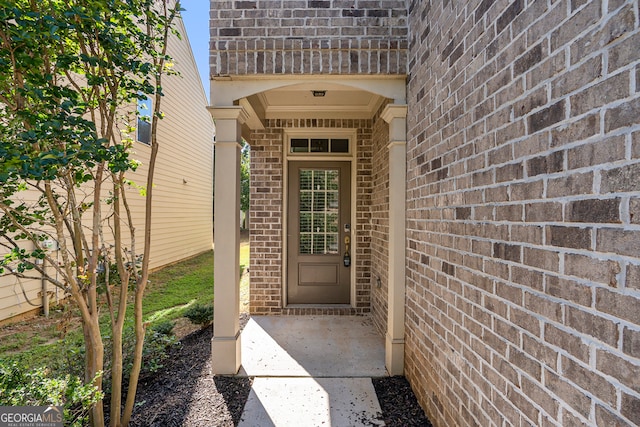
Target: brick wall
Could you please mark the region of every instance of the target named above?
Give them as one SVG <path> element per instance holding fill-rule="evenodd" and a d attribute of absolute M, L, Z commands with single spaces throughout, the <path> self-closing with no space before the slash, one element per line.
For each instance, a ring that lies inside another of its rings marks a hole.
<path fill-rule="evenodd" d="M 211 75 L 284 74 L 406 74 L 407 58 L 407 12 L 404 0 L 254 0 L 250 1 L 234 0 L 211 1 L 211 49 L 210 53 Z"/>
<path fill-rule="evenodd" d="M 281 127 L 267 127 L 262 131 L 251 133 L 250 215 L 249 225 L 250 231 L 250 312 L 254 314 L 267 314 L 279 312 L 282 307 L 282 261 L 283 201 L 283 132 Z"/>
<path fill-rule="evenodd" d="M 371 277 L 372 299 L 371 308 L 373 321 L 380 333 L 384 335 L 387 329 L 388 288 L 388 276 L 389 270 L 388 265 L 389 253 L 388 249 L 389 233 L 389 128 L 387 123 L 379 117 L 386 104 L 385 102 L 374 118 L 372 153 L 371 200 L 370 208 L 371 214 Z"/>
<path fill-rule="evenodd" d="M 617 0 L 472 0 L 465 2 L 409 1 L 411 37 L 409 57 L 407 291 L 406 374 L 431 420 L 438 426 L 503 425 L 640 425 L 640 40 L 638 2 Z"/>
<path fill-rule="evenodd" d="M 372 128 L 371 120 L 297 119 L 284 120 L 278 119 L 269 119 L 263 131 L 254 131 L 251 136 L 250 263 L 250 310 L 252 314 L 361 314 L 370 312 L 371 308 L 371 221 L 371 215 L 369 207 L 371 194 L 371 162 Z M 356 300 L 352 308 L 283 308 L 282 272 L 283 262 L 282 240 L 283 200 L 283 143 L 284 131 L 288 128 L 309 128 L 310 132 L 317 128 L 327 129 L 336 128 L 357 129 L 356 154 L 357 172 L 354 178 L 357 182 L 356 197 L 356 223 L 354 229 L 354 234 L 356 261 L 352 268 L 356 268 Z"/>

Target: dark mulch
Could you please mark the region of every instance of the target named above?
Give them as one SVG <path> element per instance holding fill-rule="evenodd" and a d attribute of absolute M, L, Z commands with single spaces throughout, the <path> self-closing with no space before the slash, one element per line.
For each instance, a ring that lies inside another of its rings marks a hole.
<path fill-rule="evenodd" d="M 410 427 L 408 426 L 423 427 L 431 427 L 431 423 L 427 419 L 423 410 L 418 403 L 417 399 L 405 377 L 397 376 L 392 377 L 374 378 L 372 381 L 382 409 L 382 418 L 387 426 Z"/>
<path fill-rule="evenodd" d="M 250 391 L 252 379 L 248 378 L 226 377 L 212 376 L 210 363 L 212 327 L 192 333 L 181 340 L 181 345 L 173 350 L 161 370 L 140 380 L 137 396 L 137 404 L 131 424 L 137 427 L 147 426 L 168 427 L 178 426 L 197 427 L 213 426 L 218 427 L 237 426 Z M 382 418 L 388 426 L 431 426 L 404 377 L 386 377 L 372 380 L 382 408 Z"/>
<path fill-rule="evenodd" d="M 131 424 L 133 426 L 155 426 L 159 427 L 188 426 L 207 426 L 224 427 L 237 425 L 251 388 L 251 379 L 247 378 L 215 377 L 211 375 L 211 350 L 212 326 L 192 333 L 181 340 L 181 345 L 172 351 L 163 368 L 154 375 L 147 376 L 140 381 L 137 396 L 137 404 Z"/>

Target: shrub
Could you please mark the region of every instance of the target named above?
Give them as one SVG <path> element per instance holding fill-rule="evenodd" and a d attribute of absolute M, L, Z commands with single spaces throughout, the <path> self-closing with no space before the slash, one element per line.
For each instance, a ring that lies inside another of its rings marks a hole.
<path fill-rule="evenodd" d="M 175 325 L 174 323 L 168 320 L 164 320 L 160 322 L 155 324 L 154 324 L 150 327 L 150 331 L 157 333 L 161 335 L 172 336 L 173 332 L 173 329 Z"/>
<path fill-rule="evenodd" d="M 199 325 L 203 328 L 212 323 L 213 319 L 213 313 L 214 311 L 213 304 L 194 304 L 185 310 L 184 317 L 188 318 L 192 323 Z"/>
<path fill-rule="evenodd" d="M 62 377 L 51 377 L 46 369 L 40 368 L 33 370 L 25 369 L 16 363 L 7 364 L 0 361 L 0 406 L 46 406 L 50 405 L 63 406 L 65 425 L 76 427 L 80 427 L 87 424 L 89 412 L 92 405 L 102 399 L 103 395 L 92 384 L 84 385 L 79 377 L 70 375 Z"/>
<path fill-rule="evenodd" d="M 163 367 L 163 363 L 168 357 L 168 353 L 169 349 L 179 343 L 173 333 L 174 324 L 169 321 L 163 321 L 156 324 L 153 324 L 147 329 L 144 340 L 141 374 L 152 373 L 157 371 Z M 123 385 L 128 384 L 128 380 L 133 364 L 133 355 L 135 344 L 135 333 L 132 327 L 128 326 L 124 328 L 123 337 Z M 104 392 L 108 395 L 111 391 L 110 375 L 112 364 L 112 355 L 111 338 L 106 336 L 105 345 L 105 377 L 103 385 Z"/>
<path fill-rule="evenodd" d="M 143 359 L 142 373 L 151 372 L 155 372 L 164 366 L 162 364 L 168 357 L 168 350 L 179 343 L 173 333 L 174 324 L 169 321 L 164 321 L 149 328 L 146 335 L 143 350 Z M 133 361 L 131 354 L 127 361 L 127 375 L 130 371 L 130 368 Z M 134 340 L 132 336 L 131 343 L 132 348 Z"/>

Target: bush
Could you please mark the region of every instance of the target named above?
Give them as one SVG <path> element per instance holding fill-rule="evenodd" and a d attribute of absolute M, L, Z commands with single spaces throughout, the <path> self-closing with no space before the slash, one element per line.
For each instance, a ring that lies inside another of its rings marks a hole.
<path fill-rule="evenodd" d="M 163 363 L 168 357 L 168 350 L 179 343 L 173 333 L 174 324 L 170 321 L 163 321 L 156 324 L 153 324 L 147 329 L 144 340 L 141 374 L 152 373 L 157 371 L 163 367 Z M 133 364 L 133 357 L 135 346 L 135 332 L 132 327 L 126 326 L 123 332 L 123 386 L 126 386 Z M 107 396 L 111 391 L 112 346 L 111 337 L 105 337 L 105 380 L 103 384 L 103 388 Z"/>
<path fill-rule="evenodd" d="M 15 363 L 8 364 L 0 361 L 0 406 L 63 406 L 65 425 L 76 427 L 80 427 L 88 423 L 89 410 L 94 403 L 102 399 L 103 395 L 92 385 L 84 385 L 78 376 L 67 375 L 60 377 L 51 377 L 46 369 L 41 368 L 29 371 Z"/>
<path fill-rule="evenodd" d="M 161 335 L 172 336 L 173 334 L 173 329 L 175 325 L 174 323 L 168 320 L 164 320 L 160 322 L 155 324 L 152 324 L 149 331 L 157 333 Z"/>
<path fill-rule="evenodd" d="M 214 311 L 213 304 L 194 304 L 185 310 L 184 317 L 188 318 L 192 323 L 199 325 L 203 328 L 212 323 L 213 319 L 213 315 Z"/>
<path fill-rule="evenodd" d="M 168 321 L 164 321 L 149 328 L 146 335 L 143 350 L 143 363 L 141 373 L 154 372 L 162 368 L 162 364 L 168 357 L 168 350 L 172 347 L 178 344 L 177 340 L 173 332 L 174 323 Z M 131 353 L 127 361 L 127 374 L 129 373 L 132 365 L 133 358 Z M 132 336 L 131 344 L 132 348 L 134 340 Z"/>

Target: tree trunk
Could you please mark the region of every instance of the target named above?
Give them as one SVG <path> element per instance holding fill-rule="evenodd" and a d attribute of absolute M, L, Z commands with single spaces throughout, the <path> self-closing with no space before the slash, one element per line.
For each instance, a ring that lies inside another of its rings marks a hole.
<path fill-rule="evenodd" d="M 86 359 L 85 380 L 86 384 L 92 382 L 101 392 L 102 388 L 103 373 L 102 375 L 104 359 L 104 347 L 100 332 L 98 318 L 98 314 L 93 314 L 90 322 L 83 322 L 83 330 L 85 337 Z M 103 401 L 101 400 L 94 404 L 90 413 L 92 427 L 104 427 L 104 412 Z M 95 375 L 100 372 L 99 376 Z"/>
<path fill-rule="evenodd" d="M 127 397 L 122 419 L 122 425 L 127 426 L 131 418 L 134 406 L 139 376 L 142 364 L 143 348 L 146 328 L 143 322 L 143 316 L 142 307 L 144 290 L 145 286 L 138 284 L 136 291 L 134 308 L 135 318 L 135 336 L 136 338 L 132 369 L 131 371 L 127 393 Z M 147 275 L 143 275 L 146 284 Z"/>

